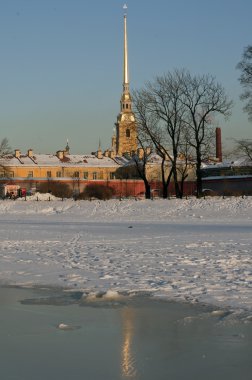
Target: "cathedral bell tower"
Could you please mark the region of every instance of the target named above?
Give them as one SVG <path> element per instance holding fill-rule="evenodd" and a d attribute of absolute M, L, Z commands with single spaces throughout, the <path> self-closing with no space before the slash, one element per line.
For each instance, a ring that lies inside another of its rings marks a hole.
<path fill-rule="evenodd" d="M 129 89 L 128 57 L 127 34 L 127 16 L 126 12 L 128 6 L 124 5 L 125 12 L 124 17 L 124 54 L 123 77 L 123 92 L 121 97 L 120 106 L 120 112 L 117 118 L 117 122 L 115 123 L 116 129 L 116 142 L 115 147 L 116 151 L 116 155 L 122 156 L 123 155 L 127 155 L 132 156 L 137 150 L 138 143 L 137 142 L 137 129 L 136 125 L 135 116 L 132 110 L 132 101 Z"/>

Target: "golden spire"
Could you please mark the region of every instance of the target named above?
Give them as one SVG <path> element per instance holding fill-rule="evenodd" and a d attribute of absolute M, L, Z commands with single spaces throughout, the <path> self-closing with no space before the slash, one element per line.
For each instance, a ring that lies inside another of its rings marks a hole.
<path fill-rule="evenodd" d="M 131 112 L 131 98 L 129 90 L 129 80 L 128 59 L 128 53 L 127 32 L 127 12 L 126 14 L 127 8 L 127 7 L 126 3 L 123 7 L 124 11 L 125 9 L 124 16 L 124 54 L 123 75 L 123 93 L 121 99 L 121 112 L 125 113 Z"/>
<path fill-rule="evenodd" d="M 127 7 L 126 3 L 123 7 L 124 11 L 124 47 L 123 70 L 123 92 L 121 96 L 120 103 L 120 112 L 117 117 L 116 130 L 116 139 L 115 144 L 116 150 L 116 154 L 120 156 L 133 154 L 133 152 L 136 152 L 138 144 L 137 141 L 137 128 L 134 114 L 132 110 L 132 102 L 131 95 L 129 89 L 128 57 L 127 32 L 127 15 L 126 13 Z"/>
<path fill-rule="evenodd" d="M 125 9 L 124 18 L 124 76 L 123 81 L 124 85 L 129 84 L 128 66 L 128 54 L 127 37 L 127 6 L 126 3 L 123 7 L 124 11 Z"/>

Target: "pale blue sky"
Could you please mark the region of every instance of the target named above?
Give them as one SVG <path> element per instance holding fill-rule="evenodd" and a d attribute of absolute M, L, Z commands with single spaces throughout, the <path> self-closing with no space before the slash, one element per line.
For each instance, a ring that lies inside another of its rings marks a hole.
<path fill-rule="evenodd" d="M 119 111 L 119 103 L 122 90 L 123 28 L 123 0 L 0 0 L 0 50 L 1 54 L 0 67 L 0 138 L 7 137 L 13 149 L 18 148 L 24 152 L 29 148 L 33 148 L 35 152 L 52 153 L 64 147 L 68 138 L 72 153 L 89 153 L 97 149 L 100 137 L 103 149 L 109 147 L 116 117 Z M 175 68 L 187 68 L 194 74 L 210 73 L 223 85 L 235 104 L 232 116 L 228 122 L 221 122 L 224 140 L 229 137 L 242 138 L 252 138 L 252 124 L 248 122 L 247 115 L 243 113 L 239 96 L 241 89 L 238 79 L 239 73 L 235 67 L 241 57 L 244 47 L 252 43 L 252 26 L 251 22 L 252 0 L 172 0 L 128 0 L 128 34 L 130 83 L 131 89 L 141 88 L 146 81 Z"/>

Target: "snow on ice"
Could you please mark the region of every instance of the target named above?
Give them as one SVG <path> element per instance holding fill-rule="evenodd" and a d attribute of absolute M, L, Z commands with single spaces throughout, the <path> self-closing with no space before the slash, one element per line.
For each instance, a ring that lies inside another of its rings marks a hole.
<path fill-rule="evenodd" d="M 78 201 L 66 200 L 62 201 L 51 196 L 35 194 L 30 200 L 5 200 L 0 202 L 0 284 L 5 285 L 34 286 L 56 286 L 71 290 L 81 290 L 91 295 L 106 291 L 109 296 L 124 293 L 147 292 L 155 296 L 178 300 L 211 304 L 219 307 L 252 312 L 252 260 L 251 256 L 252 238 L 252 197 L 240 198 L 217 198 L 177 200 L 144 200 Z"/>

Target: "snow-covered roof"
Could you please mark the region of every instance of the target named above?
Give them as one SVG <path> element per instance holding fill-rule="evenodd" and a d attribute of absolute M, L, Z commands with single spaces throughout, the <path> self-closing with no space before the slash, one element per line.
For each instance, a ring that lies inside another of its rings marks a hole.
<path fill-rule="evenodd" d="M 75 166 L 78 167 L 116 167 L 120 166 L 124 164 L 126 159 L 124 160 L 120 157 L 115 157 L 115 159 L 108 157 L 103 156 L 102 158 L 99 158 L 94 155 L 71 155 L 73 154 L 65 155 L 61 160 L 57 155 L 53 154 L 35 154 L 30 157 L 29 155 L 20 154 L 19 158 L 14 155 L 5 156 L 0 159 L 0 165 L 8 167 L 17 166 L 23 166 L 21 167 L 30 166 L 28 167 L 37 166 L 43 166 L 54 167 L 58 166 L 71 167 Z"/>
<path fill-rule="evenodd" d="M 129 161 L 130 160 L 123 156 L 116 156 L 114 159 L 114 160 L 118 165 L 122 166 L 127 165 L 127 164 Z"/>
<path fill-rule="evenodd" d="M 240 158 L 234 161 L 231 162 L 232 166 L 252 166 L 252 160 L 247 157 L 244 158 L 243 156 L 242 158 Z"/>
<path fill-rule="evenodd" d="M 243 157 L 233 160 L 226 161 L 213 163 L 202 163 L 202 168 L 205 169 L 217 168 L 236 167 L 243 167 L 252 166 L 252 160 L 251 160 L 247 157 Z"/>

